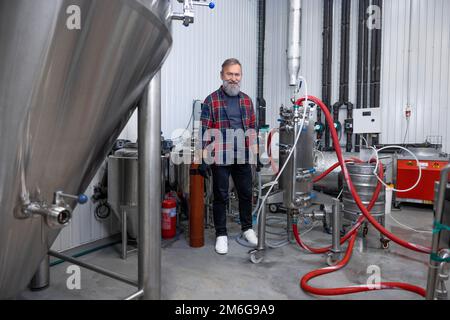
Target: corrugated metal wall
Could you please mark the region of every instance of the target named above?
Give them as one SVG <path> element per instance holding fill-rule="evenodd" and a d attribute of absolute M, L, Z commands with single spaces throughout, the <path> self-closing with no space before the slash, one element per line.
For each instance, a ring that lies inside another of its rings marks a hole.
<path fill-rule="evenodd" d="M 242 90 L 255 100 L 256 96 L 257 62 L 257 0 L 216 0 L 216 10 L 197 7 L 195 23 L 188 28 L 184 27 L 180 21 L 173 21 L 173 32 L 174 44 L 170 55 L 162 69 L 162 128 L 166 138 L 171 138 L 173 130 L 186 128 L 191 115 L 194 99 L 202 99 L 221 86 L 220 74 L 221 66 L 224 60 L 231 57 L 238 58 L 243 65 L 243 73 Z M 94 216 L 95 205 L 91 203 L 76 209 L 71 225 L 63 231 L 54 246 L 54 250 L 64 250 L 104 238 L 118 231 L 116 219 L 111 218 L 103 222 L 97 221 Z M 135 114 L 120 138 L 136 141 L 137 137 L 137 118 Z M 182 11 L 182 5 L 173 0 L 174 11 Z M 92 184 L 87 193 L 90 197 L 92 193 Z M 97 176 L 93 183 L 99 180 Z"/>
<path fill-rule="evenodd" d="M 288 0 L 267 0 L 266 52 L 265 61 L 266 68 L 265 73 L 265 96 L 268 108 L 267 113 L 267 121 L 272 127 L 277 125 L 279 109 L 282 104 L 286 106 L 290 104 L 290 99 L 293 93 L 292 89 L 288 86 L 287 62 L 286 54 L 287 54 Z M 301 69 L 300 74 L 304 76 L 307 80 L 309 93 L 320 96 L 321 90 L 322 68 L 322 46 L 323 2 L 315 0 L 302 0 L 302 52 Z"/>
<path fill-rule="evenodd" d="M 446 18 L 446 14 L 450 13 L 450 0 L 385 0 L 383 7 L 383 43 L 381 99 L 383 129 L 381 139 L 381 143 L 402 143 L 406 132 L 406 121 L 404 117 L 404 109 L 407 103 L 408 64 L 411 68 L 411 103 L 413 111 L 407 142 L 414 143 L 424 142 L 428 135 L 438 135 L 443 137 L 445 151 L 450 152 L 450 130 L 447 125 L 450 121 L 450 62 L 450 24 Z M 273 126 L 277 125 L 278 112 L 281 104 L 288 104 L 292 93 L 288 86 L 286 58 L 288 11 L 288 0 L 267 0 L 268 10 L 266 69 L 266 87 L 265 95 L 268 102 L 268 122 Z M 310 94 L 321 97 L 323 6 L 323 0 L 302 0 L 302 64 L 301 73 L 308 81 Z M 338 97 L 340 44 L 341 1 L 335 0 L 334 5 L 332 104 L 336 102 Z M 352 1 L 350 64 L 350 99 L 353 104 L 356 100 L 356 85 L 358 14 L 359 1 Z M 412 6 L 411 59 L 408 63 L 409 22 L 411 4 Z M 345 110 L 341 110 L 341 123 L 345 118 Z M 345 136 L 341 142 L 345 144 Z"/>
<path fill-rule="evenodd" d="M 450 12 L 450 0 L 389 0 L 384 2 L 382 89 L 383 125 L 382 143 L 401 143 L 404 139 L 407 125 L 404 115 L 404 109 L 408 101 L 408 73 L 411 75 L 410 100 L 413 110 L 409 132 L 406 141 L 412 143 L 424 142 L 425 138 L 430 135 L 443 136 L 445 152 L 450 152 L 450 131 L 448 124 L 450 120 L 450 65 L 449 61 L 450 53 L 450 24 L 447 17 Z M 411 38 L 411 57 L 408 70 L 408 47 L 409 38 Z M 412 16 L 412 26 L 410 29 L 410 11 Z"/>

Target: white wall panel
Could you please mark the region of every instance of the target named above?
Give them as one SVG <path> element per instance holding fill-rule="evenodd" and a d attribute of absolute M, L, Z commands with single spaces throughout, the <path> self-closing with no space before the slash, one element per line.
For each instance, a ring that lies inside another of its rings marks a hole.
<path fill-rule="evenodd" d="M 383 122 L 383 130 L 382 143 L 402 143 L 406 133 L 406 121 L 404 115 L 404 109 L 408 101 L 408 44 L 411 31 L 411 58 L 409 63 L 411 78 L 410 102 L 413 110 L 409 132 L 405 142 L 414 143 L 424 142 L 427 136 L 432 135 L 443 136 L 445 152 L 450 152 L 450 131 L 448 125 L 450 118 L 450 81 L 449 77 L 450 69 L 449 59 L 450 53 L 450 25 L 447 16 L 450 12 L 450 0 L 390 0 L 384 2 L 382 90 Z M 410 7 L 412 5 L 412 23 L 410 28 Z"/>
<path fill-rule="evenodd" d="M 162 129 L 166 138 L 171 138 L 175 129 L 185 129 L 191 116 L 193 101 L 198 99 L 203 101 L 210 93 L 218 89 L 221 85 L 220 73 L 222 63 L 229 58 L 236 58 L 240 60 L 243 66 L 242 91 L 246 92 L 256 103 L 257 67 L 257 0 L 217 0 L 215 10 L 197 7 L 195 23 L 186 28 L 178 21 L 174 21 L 172 27 L 174 43 L 170 54 L 162 69 Z M 121 137 L 136 141 L 137 135 L 137 118 L 135 114 Z M 172 0 L 175 9 L 182 10 L 179 2 Z"/>
<path fill-rule="evenodd" d="M 450 13 L 450 0 L 385 0 L 383 7 L 383 34 L 381 102 L 382 108 L 382 143 L 403 143 L 406 130 L 406 121 L 404 117 L 404 109 L 407 103 L 408 66 L 410 66 L 411 81 L 410 100 L 413 110 L 413 114 L 406 142 L 413 143 L 424 142 L 428 135 L 442 135 L 445 152 L 450 152 L 450 130 L 447 125 L 450 121 L 450 24 L 446 16 Z M 292 94 L 287 84 L 286 48 L 287 44 L 288 0 L 267 0 L 268 7 L 265 97 L 268 102 L 268 121 L 273 126 L 277 125 L 276 121 L 280 105 L 289 103 L 289 98 Z M 301 72 L 308 80 L 310 94 L 321 97 L 322 59 L 323 0 L 302 0 L 302 63 Z M 359 1 L 352 1 L 350 59 L 350 101 L 356 103 L 356 82 L 358 26 L 358 13 Z M 332 103 L 337 102 L 339 77 L 341 0 L 334 0 L 334 10 Z M 412 4 L 411 51 L 411 58 L 408 64 L 408 47 L 410 27 L 410 10 Z M 341 110 L 341 121 L 345 120 L 345 111 Z M 345 143 L 345 136 L 341 142 Z"/>

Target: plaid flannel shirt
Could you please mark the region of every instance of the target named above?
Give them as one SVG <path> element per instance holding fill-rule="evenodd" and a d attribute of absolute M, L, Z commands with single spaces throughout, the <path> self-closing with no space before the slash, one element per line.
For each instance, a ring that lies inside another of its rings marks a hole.
<path fill-rule="evenodd" d="M 211 143 L 214 143 L 213 148 L 214 159 L 216 164 L 223 165 L 231 164 L 235 161 L 234 139 L 227 141 L 227 131 L 233 130 L 231 127 L 227 112 L 227 107 L 224 95 L 226 95 L 221 87 L 220 89 L 214 92 L 205 99 L 202 109 L 201 119 L 202 129 L 201 131 L 203 139 L 202 147 L 204 151 Z M 245 144 L 245 158 L 247 164 L 249 162 L 250 146 L 257 145 L 256 132 L 256 116 L 252 101 L 249 96 L 241 92 L 239 95 L 242 120 L 244 132 L 246 133 Z M 220 134 L 222 139 L 217 139 L 216 134 Z M 215 134 L 208 134 L 215 131 Z M 231 159 L 232 163 L 229 162 Z"/>

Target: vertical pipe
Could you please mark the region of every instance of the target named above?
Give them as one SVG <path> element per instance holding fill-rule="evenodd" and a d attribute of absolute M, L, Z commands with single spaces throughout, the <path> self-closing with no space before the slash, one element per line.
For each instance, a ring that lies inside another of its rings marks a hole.
<path fill-rule="evenodd" d="M 333 0 L 324 0 L 324 15 L 323 38 L 323 64 L 322 87 L 322 95 L 323 101 L 327 107 L 331 110 L 330 103 L 331 95 L 332 77 L 331 73 L 332 69 L 332 59 L 333 23 Z M 330 146 L 330 129 L 327 122 L 325 122 L 325 144 L 324 149 L 328 150 Z"/>
<path fill-rule="evenodd" d="M 121 229 L 122 233 L 122 259 L 125 260 L 127 259 L 127 239 L 128 241 L 127 232 L 127 214 L 125 209 L 122 209 L 122 216 L 121 214 L 122 221 L 122 225 Z"/>
<path fill-rule="evenodd" d="M 357 94 L 356 109 L 365 108 L 365 91 L 364 87 L 366 70 L 365 70 L 367 51 L 366 47 L 367 43 L 367 35 L 366 14 L 366 10 L 368 6 L 368 0 L 362 0 L 358 1 L 359 9 L 359 19 L 358 42 L 358 49 L 357 72 Z M 360 143 L 361 139 L 358 133 L 355 138 L 355 151 L 359 153 L 360 147 Z"/>
<path fill-rule="evenodd" d="M 374 89 L 373 88 L 374 94 L 374 98 L 375 102 L 374 103 L 376 108 L 381 108 L 381 80 L 382 56 L 381 58 L 382 52 L 382 29 L 378 29 L 376 31 L 376 50 L 375 54 L 376 54 L 375 62 Z M 380 24 L 381 28 L 382 28 L 383 22 L 382 24 L 383 18 L 382 14 L 383 12 L 383 0 L 375 0 L 376 5 L 380 8 L 381 19 Z M 380 136 L 378 133 L 375 138 L 374 144 L 379 144 Z"/>
<path fill-rule="evenodd" d="M 433 259 L 433 255 L 436 256 L 439 254 L 440 243 L 442 232 L 433 232 L 431 254 L 430 262 L 430 266 L 428 274 L 427 289 L 427 294 L 426 296 L 427 300 L 434 300 L 435 298 L 436 285 L 438 273 L 438 269 L 440 264 L 436 259 Z M 448 181 L 448 177 L 450 170 L 450 164 L 441 171 L 438 193 L 436 194 L 435 205 L 435 224 L 438 223 L 442 224 L 444 215 L 443 213 L 445 197 Z"/>
<path fill-rule="evenodd" d="M 139 244 L 138 278 L 139 290 L 144 290 L 143 299 L 148 300 L 160 300 L 161 294 L 161 183 L 152 183 L 155 176 L 160 178 L 161 167 L 161 75 L 159 71 L 154 77 L 145 91 L 143 98 L 139 107 L 138 120 L 139 164 Z"/>
<path fill-rule="evenodd" d="M 190 178 L 190 200 L 189 223 L 189 230 L 190 246 L 194 248 L 200 248 L 204 246 L 204 189 L 205 191 L 204 183 L 204 179 L 198 171 L 198 165 L 194 163 L 191 167 Z M 229 212 L 231 211 L 231 201 L 228 202 Z"/>
<path fill-rule="evenodd" d="M 262 209 L 258 224 L 258 239 L 257 250 L 265 250 L 266 234 L 266 219 L 267 215 L 266 208 L 266 204 L 262 204 Z"/>
<path fill-rule="evenodd" d="M 35 291 L 37 291 L 45 289 L 49 287 L 50 281 L 50 272 L 49 255 L 46 255 L 39 266 L 39 267 L 36 272 L 30 283 L 30 290 Z"/>
<path fill-rule="evenodd" d="M 295 238 L 293 233 L 293 229 L 292 224 L 293 226 L 293 221 L 292 210 L 290 209 L 288 209 L 287 216 L 287 238 L 289 242 L 291 242 L 296 239 Z"/>
<path fill-rule="evenodd" d="M 258 63 L 257 86 L 257 98 L 258 108 L 257 112 L 258 118 L 258 128 L 264 126 L 266 122 L 266 102 L 264 98 L 264 79 L 265 45 L 265 37 L 266 15 L 266 0 L 259 0 L 258 3 Z"/>
<path fill-rule="evenodd" d="M 295 86 L 297 85 L 300 68 L 301 50 L 301 0 L 289 0 L 289 27 L 288 31 L 289 35 L 288 42 L 288 62 L 289 82 L 290 86 Z"/>
<path fill-rule="evenodd" d="M 342 209 L 340 200 L 338 199 L 333 199 L 332 223 L 332 252 L 336 253 L 340 253 L 341 251 L 341 243 L 340 245 L 341 234 L 340 234 L 342 226 L 341 219 L 341 209 Z"/>

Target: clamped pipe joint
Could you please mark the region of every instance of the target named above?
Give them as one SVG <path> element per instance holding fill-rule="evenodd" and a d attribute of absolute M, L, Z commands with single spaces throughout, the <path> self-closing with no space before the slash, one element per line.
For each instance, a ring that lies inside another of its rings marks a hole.
<path fill-rule="evenodd" d="M 316 169 L 314 168 L 310 169 L 299 169 L 299 170 L 296 177 L 297 182 L 302 182 L 307 181 L 312 179 L 312 175 L 316 172 Z"/>
<path fill-rule="evenodd" d="M 53 205 L 49 205 L 44 202 L 32 202 L 27 198 L 23 200 L 23 204 L 22 211 L 23 217 L 30 217 L 34 215 L 40 215 L 44 218 L 47 225 L 52 229 L 61 229 L 67 226 L 70 222 L 72 218 L 73 209 L 69 205 L 65 203 L 64 198 L 75 199 L 79 204 L 83 204 L 87 203 L 88 199 L 87 195 L 82 194 L 77 196 L 65 194 L 60 191 L 54 193 Z"/>
<path fill-rule="evenodd" d="M 195 19 L 194 6 L 206 6 L 210 8 L 210 9 L 214 9 L 215 7 L 215 3 L 213 2 L 204 1 L 196 0 L 178 0 L 178 2 L 183 3 L 183 13 L 172 13 L 171 19 L 175 20 L 179 20 L 183 21 L 183 25 L 187 27 L 194 22 Z"/>

